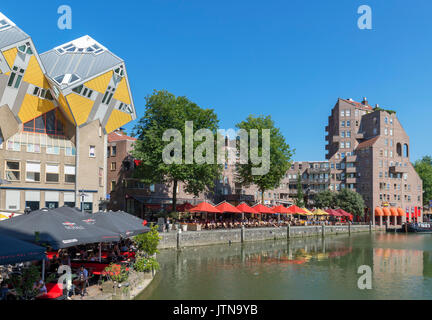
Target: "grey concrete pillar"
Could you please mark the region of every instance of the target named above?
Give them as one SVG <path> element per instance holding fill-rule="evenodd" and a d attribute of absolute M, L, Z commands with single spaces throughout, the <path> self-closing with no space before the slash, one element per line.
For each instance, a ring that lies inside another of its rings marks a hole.
<path fill-rule="evenodd" d="M 241 228 L 241 243 L 243 243 L 245 239 L 244 240 L 245 232 L 245 228 L 243 225 Z"/>
<path fill-rule="evenodd" d="M 288 224 L 287 229 L 287 239 L 290 239 L 291 233 L 290 235 L 290 231 L 291 227 L 290 224 Z"/>
<path fill-rule="evenodd" d="M 382 226 L 383 224 L 383 218 L 384 217 L 380 216 L 380 224 L 378 225 Z"/>
<path fill-rule="evenodd" d="M 351 224 L 352 223 L 348 222 L 348 230 L 349 236 L 351 233 Z"/>
<path fill-rule="evenodd" d="M 372 224 L 370 220 L 369 222 L 369 231 L 371 234 L 372 230 Z"/>
<path fill-rule="evenodd" d="M 325 237 L 325 225 L 322 225 L 322 237 Z"/>

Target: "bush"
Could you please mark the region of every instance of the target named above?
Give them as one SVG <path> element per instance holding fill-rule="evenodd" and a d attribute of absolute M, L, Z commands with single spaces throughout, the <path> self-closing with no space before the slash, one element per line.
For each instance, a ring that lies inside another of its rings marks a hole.
<path fill-rule="evenodd" d="M 138 257 L 140 258 L 136 259 L 134 266 L 134 270 L 138 271 L 139 272 L 148 272 L 154 270 L 159 270 L 160 267 L 159 264 L 156 259 L 152 257 L 148 258 L 144 257 Z"/>
<path fill-rule="evenodd" d="M 128 269 L 124 266 L 112 263 L 109 266 L 104 269 L 103 275 L 107 276 L 110 280 L 120 283 L 127 281 L 129 277 L 129 273 Z"/>
<path fill-rule="evenodd" d="M 137 246 L 138 250 L 139 251 L 143 253 L 147 256 L 151 256 L 159 252 L 157 249 L 159 242 L 161 238 L 160 238 L 157 225 L 155 225 L 150 227 L 151 230 L 149 232 L 145 233 L 135 236 L 133 240 Z"/>

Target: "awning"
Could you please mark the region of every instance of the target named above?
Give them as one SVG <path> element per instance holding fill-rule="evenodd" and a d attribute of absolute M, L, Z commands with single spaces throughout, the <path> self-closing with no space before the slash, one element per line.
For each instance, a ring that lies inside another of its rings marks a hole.
<path fill-rule="evenodd" d="M 376 207 L 375 210 L 375 216 L 384 216 L 383 210 L 379 207 Z"/>
<path fill-rule="evenodd" d="M 284 214 L 289 214 L 289 211 L 287 207 L 280 205 L 279 206 L 275 206 L 271 208 L 275 213 Z"/>
<path fill-rule="evenodd" d="M 312 213 L 315 215 L 329 215 L 329 214 L 321 209 L 317 209 Z"/>
<path fill-rule="evenodd" d="M 275 212 L 270 208 L 266 206 L 261 204 L 258 204 L 252 207 L 259 213 L 262 214 L 274 214 Z"/>
<path fill-rule="evenodd" d="M 327 209 L 326 211 L 329 215 L 337 217 L 342 217 L 343 215 L 335 210 L 331 209 Z"/>
<path fill-rule="evenodd" d="M 402 208 L 397 208 L 398 215 L 401 217 L 404 217 L 406 213 Z"/>
<path fill-rule="evenodd" d="M 206 202 L 203 202 L 199 204 L 191 209 L 187 210 L 190 212 L 199 212 L 216 213 L 221 213 L 221 211 L 216 208 L 212 205 Z"/>
<path fill-rule="evenodd" d="M 218 210 L 224 213 L 242 213 L 242 212 L 232 205 L 225 201 L 215 206 Z"/>
<path fill-rule="evenodd" d="M 0 265 L 14 264 L 17 263 L 29 261 L 42 260 L 46 257 L 45 253 L 46 249 L 43 247 L 8 236 L 0 233 Z"/>
<path fill-rule="evenodd" d="M 391 216 L 391 212 L 390 209 L 385 207 L 386 208 L 383 208 L 384 217 L 385 216 Z"/>
<path fill-rule="evenodd" d="M 300 208 L 307 213 L 305 214 L 309 216 L 314 215 L 311 211 L 306 208 Z"/>
<path fill-rule="evenodd" d="M 239 210 L 244 213 L 246 213 L 257 214 L 258 212 L 253 208 L 246 204 L 247 203 L 242 202 L 242 203 L 235 207 Z"/>
<path fill-rule="evenodd" d="M 307 215 L 306 211 L 305 211 L 297 206 L 295 205 L 293 205 L 288 208 L 289 213 L 294 214 Z"/>
<path fill-rule="evenodd" d="M 397 209 L 398 208 L 390 208 L 391 215 L 396 217 L 399 216 Z"/>

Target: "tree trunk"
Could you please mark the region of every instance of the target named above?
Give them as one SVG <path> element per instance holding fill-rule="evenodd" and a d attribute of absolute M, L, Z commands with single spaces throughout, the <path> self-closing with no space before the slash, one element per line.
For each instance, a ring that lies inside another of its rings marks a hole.
<path fill-rule="evenodd" d="M 261 190 L 262 196 L 262 205 L 264 205 L 264 194 L 265 190 Z"/>
<path fill-rule="evenodd" d="M 178 212 L 176 211 L 177 195 L 177 188 L 178 182 L 177 180 L 173 180 L 173 188 L 172 193 L 173 191 L 172 200 L 172 212 Z"/>

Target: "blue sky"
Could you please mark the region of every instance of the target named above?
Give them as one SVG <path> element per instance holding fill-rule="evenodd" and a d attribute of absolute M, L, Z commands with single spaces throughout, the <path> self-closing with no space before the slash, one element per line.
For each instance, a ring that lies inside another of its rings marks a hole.
<path fill-rule="evenodd" d="M 39 53 L 86 34 L 91 36 L 125 60 L 138 116 L 143 116 L 145 102 L 144 97 L 156 89 L 165 89 L 177 95 L 185 95 L 202 107 L 214 108 L 219 116 L 221 128 L 231 128 L 250 114 L 270 114 L 281 129 L 291 147 L 297 149 L 293 160 L 325 160 L 325 127 L 330 111 L 338 97 L 360 100 L 365 95 L 371 103 L 395 110 L 411 140 L 411 161 L 432 153 L 432 141 L 430 131 L 432 92 L 431 88 L 432 62 L 432 23 L 430 19 L 432 1 L 380 0 L 283 0 L 279 1 L 207 0 L 79 1 L 3 1 L 0 10 L 33 38 Z M 373 30 L 357 29 L 357 8 L 364 3 L 372 8 Z M 59 30 L 57 8 L 64 4 L 72 6 L 73 30 Z M 133 124 L 125 127 L 130 130 Z"/>

